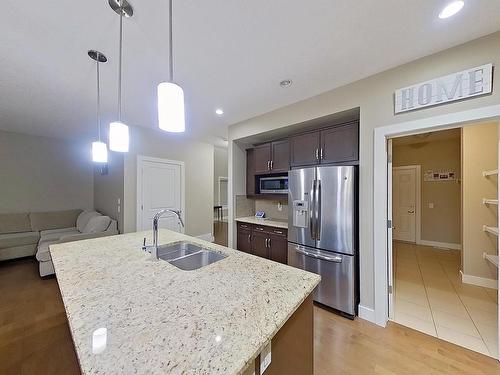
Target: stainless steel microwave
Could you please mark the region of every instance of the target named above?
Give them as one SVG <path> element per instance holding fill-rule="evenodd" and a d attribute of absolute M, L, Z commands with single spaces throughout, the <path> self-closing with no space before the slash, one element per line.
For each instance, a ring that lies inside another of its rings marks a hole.
<path fill-rule="evenodd" d="M 288 176 L 279 176 L 277 177 L 263 177 L 259 179 L 260 193 L 263 194 L 288 194 Z"/>

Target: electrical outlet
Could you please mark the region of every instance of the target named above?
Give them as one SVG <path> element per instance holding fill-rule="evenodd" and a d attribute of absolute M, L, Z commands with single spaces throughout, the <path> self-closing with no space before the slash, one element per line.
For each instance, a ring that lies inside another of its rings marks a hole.
<path fill-rule="evenodd" d="M 268 368 L 271 363 L 271 342 L 269 342 L 269 344 L 264 348 L 260 354 L 260 375 L 263 375 L 266 369 Z"/>

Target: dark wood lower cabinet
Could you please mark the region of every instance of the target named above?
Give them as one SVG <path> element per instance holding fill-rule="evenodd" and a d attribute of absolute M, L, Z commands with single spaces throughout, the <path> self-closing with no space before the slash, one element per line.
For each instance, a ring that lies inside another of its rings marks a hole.
<path fill-rule="evenodd" d="M 270 235 L 269 238 L 269 259 L 280 263 L 287 264 L 287 255 L 288 247 L 287 238 L 282 236 L 276 235 Z"/>
<path fill-rule="evenodd" d="M 260 232 L 253 232 L 252 235 L 252 253 L 257 256 L 265 258 L 269 258 L 269 252 L 267 244 L 268 239 L 268 235 L 266 233 Z"/>
<path fill-rule="evenodd" d="M 287 264 L 287 230 L 285 229 L 266 226 L 243 223 L 239 222 L 237 226 L 237 249 L 244 252 L 285 264 Z"/>
<path fill-rule="evenodd" d="M 238 250 L 251 254 L 252 254 L 252 241 L 251 231 L 250 229 L 246 230 L 244 229 L 238 228 L 237 235 L 237 246 Z"/>

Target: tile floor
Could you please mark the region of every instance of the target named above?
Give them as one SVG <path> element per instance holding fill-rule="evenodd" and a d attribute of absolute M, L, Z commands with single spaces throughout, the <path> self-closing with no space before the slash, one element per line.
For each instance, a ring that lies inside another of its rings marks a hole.
<path fill-rule="evenodd" d="M 414 329 L 495 358 L 498 356 L 498 320 L 497 316 L 498 302 L 497 290 L 461 283 L 460 272 L 460 251 L 436 248 L 398 242 L 394 242 L 394 285 L 395 291 L 393 320 L 398 323 Z"/>

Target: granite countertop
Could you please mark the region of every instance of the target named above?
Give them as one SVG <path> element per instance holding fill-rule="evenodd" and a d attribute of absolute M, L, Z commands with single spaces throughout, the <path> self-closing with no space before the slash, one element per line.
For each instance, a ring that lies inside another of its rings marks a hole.
<path fill-rule="evenodd" d="M 253 216 L 248 216 L 250 217 L 244 217 L 236 218 L 236 221 L 248 223 L 252 224 L 256 224 L 275 227 L 279 228 L 288 229 L 288 221 L 286 220 L 281 220 L 269 218 L 260 219 Z"/>
<path fill-rule="evenodd" d="M 321 278 L 314 274 L 161 228 L 158 243 L 163 244 L 186 240 L 228 255 L 225 259 L 194 271 L 183 271 L 163 260 L 153 261 L 149 253 L 141 251 L 144 236 L 151 243 L 151 231 L 141 232 L 61 244 L 50 245 L 50 250 L 76 351 L 83 374 L 240 374 L 245 370 L 317 285 Z"/>

